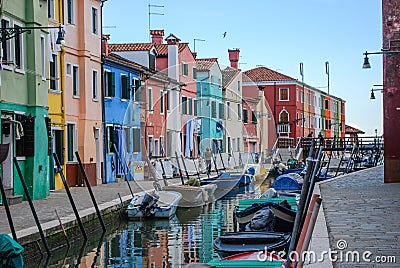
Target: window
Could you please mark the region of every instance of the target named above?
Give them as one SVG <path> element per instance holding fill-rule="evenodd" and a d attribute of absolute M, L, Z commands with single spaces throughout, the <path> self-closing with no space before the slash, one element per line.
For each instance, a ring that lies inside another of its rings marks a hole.
<path fill-rule="evenodd" d="M 153 99 L 152 92 L 152 88 L 148 88 L 148 109 L 151 113 L 153 110 Z"/>
<path fill-rule="evenodd" d="M 247 124 L 248 122 L 248 110 L 247 109 L 243 109 L 243 123 Z"/>
<path fill-rule="evenodd" d="M 72 64 L 68 63 L 66 65 L 66 73 L 67 75 L 71 75 L 72 73 L 71 69 L 72 71 L 71 65 Z"/>
<path fill-rule="evenodd" d="M 47 1 L 48 3 L 48 18 L 56 19 L 55 18 L 55 7 L 54 0 L 49 0 Z"/>
<path fill-rule="evenodd" d="M 182 75 L 184 76 L 188 76 L 188 64 L 187 64 L 183 62 L 182 63 Z"/>
<path fill-rule="evenodd" d="M 182 107 L 182 114 L 187 114 L 187 97 L 184 97 L 183 95 L 182 100 L 182 105 L 181 103 Z"/>
<path fill-rule="evenodd" d="M 92 96 L 93 100 L 97 100 L 98 98 L 98 74 L 97 70 L 93 70 L 92 73 Z"/>
<path fill-rule="evenodd" d="M 231 151 L 231 137 L 228 137 L 227 142 L 227 146 L 228 148 L 227 152 L 230 153 Z"/>
<path fill-rule="evenodd" d="M 284 110 L 280 113 L 279 118 L 279 123 L 283 123 L 287 124 L 289 121 L 289 116 L 287 112 L 287 111 Z"/>
<path fill-rule="evenodd" d="M 52 140 L 53 138 L 52 147 L 53 151 L 51 152 L 56 153 L 57 157 L 60 162 L 61 165 L 65 164 L 64 163 L 64 132 L 65 131 L 61 130 L 52 129 Z"/>
<path fill-rule="evenodd" d="M 75 123 L 67 123 L 67 161 L 71 162 L 72 161 L 76 161 L 75 155 L 74 153 L 77 149 L 77 138 L 76 127 Z"/>
<path fill-rule="evenodd" d="M 165 106 L 164 99 L 164 90 L 160 90 L 160 113 L 163 114 L 164 112 L 165 107 L 163 106 Z"/>
<path fill-rule="evenodd" d="M 74 24 L 74 0 L 67 0 L 67 22 L 70 24 Z"/>
<path fill-rule="evenodd" d="M 193 110 L 193 106 L 192 99 L 190 98 L 188 98 L 188 114 L 191 115 L 192 115 Z"/>
<path fill-rule="evenodd" d="M 104 83 L 105 93 L 105 97 L 114 97 L 115 95 L 115 74 L 114 72 L 106 71 L 104 73 Z"/>
<path fill-rule="evenodd" d="M 148 154 L 150 157 L 153 156 L 153 144 L 154 140 L 152 136 L 149 136 L 148 139 Z"/>
<path fill-rule="evenodd" d="M 231 117 L 230 102 L 227 102 L 227 119 L 230 119 Z"/>
<path fill-rule="evenodd" d="M 42 42 L 40 43 L 41 49 L 41 59 L 42 79 L 45 80 L 46 78 L 46 58 L 45 60 L 46 50 L 45 40 L 44 36 L 41 36 L 40 41 Z"/>
<path fill-rule="evenodd" d="M 237 112 L 238 116 L 238 120 L 241 120 L 241 116 L 242 112 L 241 109 L 241 105 L 239 104 L 237 104 L 238 111 Z"/>
<path fill-rule="evenodd" d="M 194 66 L 192 70 L 193 72 L 193 79 L 197 79 L 197 70 Z"/>
<path fill-rule="evenodd" d="M 224 108 L 225 108 L 223 103 L 219 103 L 219 118 L 221 119 L 225 119 L 225 113 Z"/>
<path fill-rule="evenodd" d="M 216 101 L 212 101 L 211 104 L 211 117 L 213 118 L 217 118 L 217 114 L 216 103 L 217 105 Z"/>
<path fill-rule="evenodd" d="M 52 91 L 57 91 L 58 89 L 58 58 L 56 54 L 52 54 L 52 60 L 50 63 L 50 69 L 49 88 Z"/>
<path fill-rule="evenodd" d="M 236 139 L 234 138 L 232 138 L 232 150 L 236 150 L 237 146 L 236 148 Z"/>
<path fill-rule="evenodd" d="M 134 92 L 133 97 L 134 101 L 139 102 L 141 101 L 141 95 L 140 84 L 140 80 L 135 78 L 133 79 L 132 80 L 132 84 Z"/>
<path fill-rule="evenodd" d="M 282 101 L 289 101 L 289 89 L 287 88 L 279 88 L 279 100 Z"/>
<path fill-rule="evenodd" d="M 257 124 L 257 116 L 255 111 L 252 111 L 252 122 L 253 124 Z"/>
<path fill-rule="evenodd" d="M 325 100 L 325 109 L 329 109 L 329 100 Z"/>
<path fill-rule="evenodd" d="M 160 146 L 159 150 L 160 154 L 160 156 L 164 156 L 164 137 L 162 136 L 161 135 L 159 140 L 160 142 L 159 146 Z"/>
<path fill-rule="evenodd" d="M 170 97 L 171 93 L 170 95 L 170 91 L 167 91 L 167 111 L 171 110 L 170 109 L 171 98 Z"/>
<path fill-rule="evenodd" d="M 296 89 L 296 100 L 298 103 L 299 99 L 299 91 L 300 90 Z"/>
<path fill-rule="evenodd" d="M 238 87 L 237 89 L 240 93 L 241 87 L 241 81 L 238 81 Z"/>
<path fill-rule="evenodd" d="M 237 141 L 237 151 L 240 151 L 240 139 L 238 136 Z"/>
<path fill-rule="evenodd" d="M 302 90 L 300 95 L 301 101 L 302 104 L 304 100 L 304 93 Z"/>
<path fill-rule="evenodd" d="M 126 149 L 126 153 L 132 153 L 132 147 L 131 140 L 132 142 L 131 135 L 131 128 L 125 128 L 123 129 L 125 132 L 125 139 Z"/>
<path fill-rule="evenodd" d="M 154 141 L 154 152 L 153 156 L 159 156 L 159 141 L 160 140 L 156 139 Z"/>
<path fill-rule="evenodd" d="M 140 128 L 133 128 L 133 152 L 136 153 L 140 153 L 141 138 L 140 137 Z"/>
<path fill-rule="evenodd" d="M 121 75 L 121 98 L 124 99 L 130 99 L 130 80 L 128 76 L 126 75 Z"/>
<path fill-rule="evenodd" d="M 98 10 L 96 8 L 92 7 L 92 33 L 94 34 L 98 34 Z"/>
<path fill-rule="evenodd" d="M 117 139 L 114 126 L 108 126 L 107 128 L 108 146 L 108 153 L 112 153 L 115 152 L 114 146 L 113 146 L 114 144 L 117 145 Z"/>
<path fill-rule="evenodd" d="M 296 112 L 296 125 L 299 126 L 299 120 L 300 122 L 299 118 L 299 114 L 300 113 Z"/>
<path fill-rule="evenodd" d="M 15 36 L 14 43 L 14 47 L 15 61 L 14 63 L 16 68 L 19 69 L 23 69 L 23 43 L 22 34 L 18 34 Z M 18 25 L 14 24 L 14 27 L 17 28 L 22 28 Z"/>
<path fill-rule="evenodd" d="M 197 116 L 198 114 L 198 100 L 194 100 L 194 116 Z"/>
<path fill-rule="evenodd" d="M 12 60 L 11 57 L 11 40 L 6 40 L 6 38 L 4 38 L 1 40 L 2 44 L 2 64 L 6 65 L 10 64 Z M 8 20 L 4 19 L 2 19 L 1 22 L 1 27 L 4 28 L 8 28 L 10 27 L 10 23 Z"/>
<path fill-rule="evenodd" d="M 73 96 L 78 97 L 79 97 L 79 70 L 78 66 L 73 66 L 72 74 L 73 78 L 72 89 Z"/>
<path fill-rule="evenodd" d="M 155 70 L 155 64 L 156 56 L 151 52 L 149 55 L 149 69 L 154 70 Z"/>

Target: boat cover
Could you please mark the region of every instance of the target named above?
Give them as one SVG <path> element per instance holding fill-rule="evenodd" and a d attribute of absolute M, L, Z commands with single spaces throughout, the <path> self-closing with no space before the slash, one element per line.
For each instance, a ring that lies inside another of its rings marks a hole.
<path fill-rule="evenodd" d="M 24 248 L 18 243 L 9 236 L 6 234 L 0 234 L 0 267 L 11 267 L 9 268 L 16 267 L 14 268 L 24 267 L 24 263 L 22 253 L 24 252 Z"/>
<path fill-rule="evenodd" d="M 275 219 L 275 216 L 273 212 L 267 207 L 265 207 L 256 212 L 250 222 L 246 225 L 245 230 L 246 231 L 273 231 Z"/>

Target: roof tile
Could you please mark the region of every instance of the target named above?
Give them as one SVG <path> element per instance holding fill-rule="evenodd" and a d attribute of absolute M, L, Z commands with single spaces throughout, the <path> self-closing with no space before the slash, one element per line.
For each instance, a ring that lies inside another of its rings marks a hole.
<path fill-rule="evenodd" d="M 244 72 L 245 76 L 243 77 L 243 81 L 247 82 L 251 81 L 255 82 L 262 81 L 286 81 L 297 80 L 291 77 L 280 73 L 265 67 L 258 67 Z"/>

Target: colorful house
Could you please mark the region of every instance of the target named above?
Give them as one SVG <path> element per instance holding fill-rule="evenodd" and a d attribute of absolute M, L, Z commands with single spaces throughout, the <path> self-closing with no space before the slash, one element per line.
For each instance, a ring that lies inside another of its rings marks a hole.
<path fill-rule="evenodd" d="M 197 77 L 197 98 L 199 102 L 198 114 L 201 120 L 200 133 L 199 132 L 200 140 L 200 152 L 204 152 L 207 147 L 211 148 L 213 153 L 218 153 L 218 148 L 223 152 L 227 150 L 223 145 L 223 135 L 224 131 L 223 126 L 223 121 L 225 117 L 225 109 L 222 97 L 222 74 L 217 58 L 203 58 L 201 59 L 196 59 Z"/>
<path fill-rule="evenodd" d="M 105 177 L 106 183 L 115 182 L 117 177 L 124 177 L 128 167 L 132 172 L 133 176 L 135 162 L 142 160 L 141 149 L 140 120 L 140 103 L 141 99 L 140 88 L 140 72 L 142 72 L 141 66 L 131 62 L 115 54 L 110 53 L 105 55 L 103 79 L 104 83 L 104 98 L 105 128 L 104 143 L 107 146 L 105 159 L 106 173 Z M 134 179 L 129 176 L 128 179 Z"/>
<path fill-rule="evenodd" d="M 224 132 L 224 138 L 223 147 L 226 148 L 226 152 L 230 153 L 237 152 L 243 152 L 243 133 L 241 116 L 242 94 L 242 72 L 237 69 L 237 65 L 233 64 L 234 62 L 233 57 L 238 58 L 239 50 L 235 49 L 236 50 L 229 50 L 229 53 L 231 61 L 231 67 L 228 67 L 222 70 L 222 93 L 225 112 L 225 119 L 223 120 Z"/>
<path fill-rule="evenodd" d="M 78 177 L 78 165 L 75 153 L 78 150 L 89 180 L 92 185 L 101 184 L 102 173 L 101 171 L 103 146 L 101 136 L 102 138 L 101 73 L 101 56 L 100 1 L 96 0 L 88 0 L 86 1 L 67 1 L 66 9 L 68 14 L 66 26 L 65 47 L 64 45 L 65 53 L 64 57 L 65 65 L 65 82 L 64 91 L 66 135 L 66 143 L 64 146 L 66 149 L 66 176 L 68 184 L 72 186 L 83 185 L 82 177 Z"/>
<path fill-rule="evenodd" d="M 243 83 L 244 93 L 247 88 L 262 87 L 264 91 L 264 95 L 272 111 L 277 137 L 281 140 L 288 146 L 295 146 L 300 138 L 306 136 L 311 135 L 316 137 L 320 131 L 325 137 L 332 138 L 336 135 L 336 137 L 344 137 L 344 107 L 345 101 L 340 98 L 328 94 L 318 89 L 299 81 L 298 80 L 265 67 L 258 67 L 244 72 L 248 79 Z"/>
<path fill-rule="evenodd" d="M 49 109 L 48 111 L 51 122 L 51 152 L 56 153 L 64 171 L 66 167 L 65 154 L 65 111 L 64 99 L 65 80 L 65 65 L 64 56 L 65 52 L 64 47 L 56 43 L 56 39 L 54 37 L 58 35 L 58 29 L 49 29 L 50 52 L 48 62 L 48 97 Z M 54 27 L 58 26 L 64 21 L 63 6 L 63 1 L 58 0 L 56 1 L 49 1 L 48 16 L 48 25 Z M 64 188 L 59 172 L 53 172 L 56 170 L 54 157 L 50 154 L 49 170 L 50 188 L 51 190 Z M 70 13 L 67 13 L 67 22 L 71 22 Z"/>
<path fill-rule="evenodd" d="M 10 144 L 7 158 L 1 166 L 2 181 L 8 195 L 12 198 L 18 195 L 23 195 L 23 191 L 19 177 L 13 163 L 13 157 L 16 157 L 28 187 L 32 199 L 41 199 L 48 196 L 50 187 L 49 176 L 49 141 L 48 98 L 47 67 L 48 63 L 47 36 L 47 30 L 34 29 L 30 34 L 21 32 L 2 37 L 0 100 L 1 126 L 1 144 Z M 14 1 L 3 1 L 1 9 L 1 28 L 42 26 L 48 27 L 48 6 L 40 1 L 28 1 L 16 0 Z"/>

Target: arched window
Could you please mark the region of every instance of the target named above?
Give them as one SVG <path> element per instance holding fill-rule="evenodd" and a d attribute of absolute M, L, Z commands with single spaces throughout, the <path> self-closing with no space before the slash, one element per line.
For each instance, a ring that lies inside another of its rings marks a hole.
<path fill-rule="evenodd" d="M 279 123 L 289 123 L 289 115 L 287 111 L 286 110 L 282 110 L 280 113 L 279 118 Z"/>

